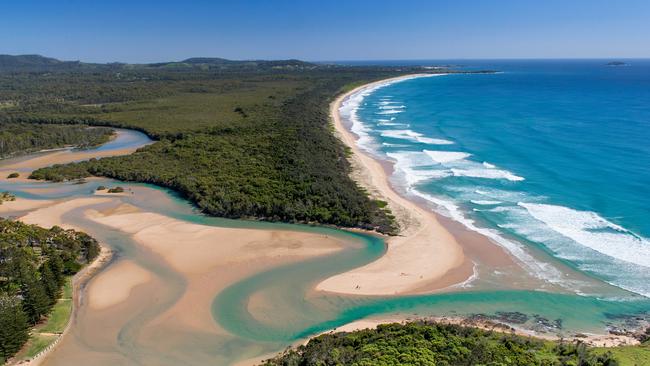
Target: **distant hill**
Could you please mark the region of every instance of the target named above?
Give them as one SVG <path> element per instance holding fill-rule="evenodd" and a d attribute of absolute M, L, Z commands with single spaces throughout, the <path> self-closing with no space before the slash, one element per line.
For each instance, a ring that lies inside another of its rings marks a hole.
<path fill-rule="evenodd" d="M 62 63 L 62 61 L 52 58 L 50 58 L 38 55 L 19 55 L 15 56 L 7 55 L 0 55 L 0 67 L 25 66 L 31 65 L 32 66 L 45 66 L 58 65 Z"/>
<path fill-rule="evenodd" d="M 70 70 L 83 68 L 84 64 L 78 61 L 63 61 L 53 58 L 46 57 L 38 55 L 19 55 L 15 56 L 9 55 L 0 55 L 0 72 L 40 71 Z"/>
<path fill-rule="evenodd" d="M 185 60 L 181 61 L 182 63 L 195 64 L 211 64 L 215 65 L 232 63 L 235 62 L 227 59 L 219 58 L 199 57 L 195 57 L 193 58 L 189 58 Z"/>
<path fill-rule="evenodd" d="M 156 67 L 175 68 L 179 69 L 186 68 L 214 69 L 223 70 L 225 69 L 236 70 L 240 69 L 245 70 L 258 69 L 262 70 L 275 69 L 310 69 L 318 66 L 308 62 L 292 59 L 286 60 L 232 60 L 221 58 L 199 57 L 195 57 L 176 62 L 172 62 L 149 64 L 139 65 L 142 67 Z"/>
<path fill-rule="evenodd" d="M 46 72 L 93 71 L 130 69 L 157 69 L 161 68 L 183 70 L 191 69 L 212 70 L 253 70 L 258 69 L 262 70 L 277 69 L 309 69 L 318 67 L 314 64 L 294 59 L 288 60 L 230 60 L 222 58 L 200 57 L 194 57 L 179 61 L 143 64 L 108 63 L 104 64 L 98 63 L 87 63 L 79 61 L 64 61 L 39 55 L 0 55 L 0 72 Z"/>

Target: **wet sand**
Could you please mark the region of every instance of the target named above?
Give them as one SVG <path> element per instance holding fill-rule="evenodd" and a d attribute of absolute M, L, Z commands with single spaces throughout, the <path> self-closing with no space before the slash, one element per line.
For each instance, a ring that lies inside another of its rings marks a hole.
<path fill-rule="evenodd" d="M 48 206 L 54 204 L 54 201 L 50 200 L 34 200 L 18 198 L 14 201 L 7 201 L 0 204 L 0 214 L 5 215 L 6 213 L 13 212 L 29 211 Z"/>
<path fill-rule="evenodd" d="M 116 258 L 114 262 L 93 278 L 85 288 L 79 311 L 75 316 L 73 329 L 44 360 L 46 365 L 73 364 L 77 362 L 92 362 L 99 365 L 132 363 L 161 364 L 160 354 L 166 354 L 171 364 L 201 364 L 215 359 L 213 352 L 217 347 L 202 354 L 196 352 L 204 348 L 187 345 L 200 334 L 206 347 L 229 334 L 215 323 L 211 311 L 211 304 L 216 294 L 229 285 L 260 271 L 280 265 L 335 252 L 343 248 L 344 244 L 339 239 L 317 234 L 290 231 L 225 228 L 193 224 L 150 212 L 144 212 L 133 206 L 121 203 L 120 196 L 112 197 L 102 196 L 50 202 L 48 206 L 37 208 L 20 219 L 26 222 L 47 227 L 58 225 L 67 228 L 88 229 L 68 224 L 65 218 L 71 215 L 82 215 L 91 221 L 131 237 L 141 255 L 148 256 L 181 278 L 177 293 L 173 293 L 174 284 L 168 283 L 163 276 L 148 268 L 137 255 L 132 259 Z M 28 200 L 18 199 L 16 206 L 33 204 Z M 125 336 L 129 341 L 124 344 L 119 340 Z M 162 333 L 167 335 L 164 340 L 159 339 Z"/>
<path fill-rule="evenodd" d="M 112 266 L 107 270 L 98 275 L 94 282 L 93 286 L 88 289 L 88 301 L 91 308 L 99 310 L 113 306 L 127 300 L 132 292 L 136 290 L 139 285 L 147 283 L 151 281 L 152 275 L 150 272 L 137 265 L 133 261 L 124 259 Z"/>

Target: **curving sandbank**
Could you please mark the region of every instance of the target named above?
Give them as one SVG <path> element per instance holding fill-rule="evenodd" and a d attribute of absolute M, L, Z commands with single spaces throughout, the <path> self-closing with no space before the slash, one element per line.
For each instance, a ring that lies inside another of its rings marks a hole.
<path fill-rule="evenodd" d="M 401 196 L 391 187 L 386 170 L 382 164 L 360 149 L 356 143 L 356 136 L 344 126 L 339 110 L 343 101 L 350 96 L 363 90 L 391 82 L 427 75 L 427 73 L 403 76 L 379 81 L 361 86 L 341 95 L 331 104 L 330 109 L 333 124 L 340 139 L 352 152 L 350 160 L 353 167 L 353 178 L 370 193 L 373 197 L 387 202 L 400 227 L 400 235 L 387 238 L 387 252 L 376 261 L 359 268 L 328 278 L 317 285 L 317 290 L 339 293 L 365 295 L 388 295 L 422 293 L 438 290 L 466 280 L 472 276 L 472 266 L 456 239 L 438 220 L 434 213 Z"/>

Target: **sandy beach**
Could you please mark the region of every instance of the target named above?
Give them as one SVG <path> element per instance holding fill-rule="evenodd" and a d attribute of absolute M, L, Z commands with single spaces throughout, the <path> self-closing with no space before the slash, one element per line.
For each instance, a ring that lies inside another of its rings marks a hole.
<path fill-rule="evenodd" d="M 553 341 L 563 340 L 569 342 L 581 342 L 594 347 L 611 347 L 633 345 L 637 345 L 641 343 L 637 339 L 628 335 L 598 334 L 577 334 L 562 336 L 540 333 L 522 329 L 498 322 L 487 320 L 477 320 L 460 317 L 433 317 L 421 318 L 405 315 L 397 315 L 390 317 L 375 317 L 358 320 L 344 325 L 326 333 L 337 332 L 351 332 L 366 329 L 374 329 L 381 324 L 396 323 L 403 324 L 407 322 L 420 321 L 433 322 L 443 324 L 451 324 L 479 328 L 484 330 L 504 333 L 515 334 L 526 337 L 533 337 Z"/>
<path fill-rule="evenodd" d="M 365 266 L 331 277 L 317 285 L 318 290 L 340 293 L 367 295 L 387 295 L 429 292 L 464 281 L 472 275 L 471 264 L 463 253 L 463 249 L 454 237 L 438 220 L 435 214 L 399 195 L 391 186 L 388 180 L 388 175 L 382 164 L 359 149 L 355 142 L 356 138 L 344 125 L 339 113 L 340 105 L 347 97 L 364 89 L 389 81 L 414 77 L 409 75 L 364 85 L 354 89 L 340 96 L 332 103 L 330 108 L 333 124 L 340 139 L 353 153 L 350 160 L 354 170 L 353 177 L 361 186 L 368 190 L 373 198 L 386 201 L 400 228 L 399 236 L 387 237 L 387 250 L 384 256 Z"/>
<path fill-rule="evenodd" d="M 122 260 L 97 276 L 94 280 L 94 285 L 89 288 L 88 294 L 89 306 L 94 309 L 100 310 L 109 307 L 127 300 L 132 291 L 136 289 L 138 285 L 146 283 L 151 280 L 151 273 L 129 260 Z"/>

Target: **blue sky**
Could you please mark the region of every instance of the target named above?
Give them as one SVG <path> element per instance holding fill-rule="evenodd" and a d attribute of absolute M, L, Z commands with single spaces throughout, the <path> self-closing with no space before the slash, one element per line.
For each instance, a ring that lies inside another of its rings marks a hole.
<path fill-rule="evenodd" d="M 194 56 L 210 56 L 237 59 L 264 59 L 297 58 L 309 60 L 435 59 L 480 58 L 603 58 L 650 57 L 650 0 L 446 0 L 390 0 L 316 0 L 144 1 L 60 0 L 56 1 L 12 0 L 3 2 L 0 12 L 0 54 L 40 54 L 63 59 L 96 62 L 148 62 L 178 60 Z"/>

